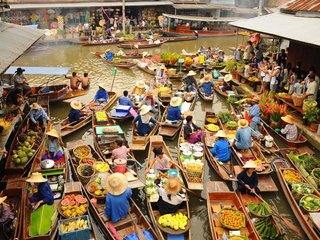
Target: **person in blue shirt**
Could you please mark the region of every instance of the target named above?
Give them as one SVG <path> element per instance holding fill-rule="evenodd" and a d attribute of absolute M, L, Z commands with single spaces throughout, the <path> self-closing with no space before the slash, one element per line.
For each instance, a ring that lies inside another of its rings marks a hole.
<path fill-rule="evenodd" d="M 31 125 L 32 125 L 38 128 L 38 127 L 43 126 L 45 119 L 48 123 L 50 120 L 50 119 L 44 109 L 37 103 L 33 103 L 31 106 L 30 115 L 29 113 L 30 118 L 31 122 L 30 120 Z"/>
<path fill-rule="evenodd" d="M 139 114 L 134 120 L 134 123 L 137 123 L 136 129 L 139 136 L 144 136 L 148 135 L 153 128 L 156 123 L 157 125 L 157 120 L 156 120 L 148 114 L 150 111 L 152 106 L 142 105 L 140 109 Z"/>
<path fill-rule="evenodd" d="M 249 149 L 252 145 L 252 137 L 258 138 L 262 138 L 263 136 L 248 126 L 249 124 L 247 120 L 245 119 L 240 119 L 238 122 L 239 127 L 236 133 L 235 139 L 234 140 L 232 146 L 234 146 L 239 150 L 244 150 Z"/>
<path fill-rule="evenodd" d="M 229 142 L 228 142 L 226 133 L 222 130 L 219 130 L 215 135 L 215 137 L 218 137 L 218 139 L 215 143 L 213 148 L 211 150 L 212 155 L 217 158 L 220 162 L 227 162 L 230 160 L 231 154 Z"/>
<path fill-rule="evenodd" d="M 108 193 L 106 197 L 106 204 L 105 208 L 104 215 L 107 219 L 110 219 L 113 223 L 118 221 L 128 216 L 129 213 L 130 203 L 129 201 L 132 194 L 132 190 L 128 186 L 128 182 L 127 178 L 124 174 L 120 173 L 113 173 L 108 177 L 106 182 L 106 186 Z"/>
<path fill-rule="evenodd" d="M 106 49 L 105 53 L 105 57 L 108 61 L 112 61 L 114 57 L 114 53 L 111 51 L 109 50 L 111 49 Z"/>
<path fill-rule="evenodd" d="M 98 85 L 99 89 L 96 93 L 94 97 L 94 101 L 98 103 L 102 103 L 103 102 L 107 103 L 108 101 L 108 92 L 107 92 L 105 87 L 101 84 Z"/>
<path fill-rule="evenodd" d="M 250 110 L 248 114 L 248 115 L 251 119 L 250 127 L 255 131 L 256 131 L 260 130 L 258 129 L 260 122 L 260 108 L 258 102 L 259 104 L 259 99 L 255 98 L 254 97 L 251 101 L 253 105 Z"/>
<path fill-rule="evenodd" d="M 63 154 L 63 147 L 64 145 L 60 136 L 57 130 L 53 129 L 49 130 L 51 131 L 46 132 L 47 138 L 45 144 L 45 152 L 42 156 L 41 160 L 50 159 L 56 161 L 60 160 L 62 158 Z"/>
<path fill-rule="evenodd" d="M 37 186 L 37 192 L 33 194 L 33 195 L 30 199 L 31 203 L 35 203 L 34 208 L 34 210 L 38 208 L 39 206 L 43 204 L 52 205 L 54 202 L 54 195 L 46 178 L 43 177 L 41 173 L 37 172 L 33 172 L 35 173 L 32 173 L 31 177 L 26 180 L 27 182 L 34 183 L 35 186 Z"/>
<path fill-rule="evenodd" d="M 128 91 L 126 90 L 124 91 L 123 92 L 123 96 L 119 98 L 119 105 L 128 106 L 133 107 L 133 105 L 132 101 L 128 98 Z"/>
<path fill-rule="evenodd" d="M 255 162 L 251 160 L 248 160 L 243 167 L 243 171 L 239 173 L 238 177 L 237 175 L 238 185 L 238 191 L 241 193 L 246 193 L 252 195 L 259 194 L 260 192 L 259 188 L 258 187 L 258 177 L 256 172 L 255 171 L 255 170 L 257 166 Z"/>
<path fill-rule="evenodd" d="M 82 109 L 82 104 L 78 101 L 73 101 L 70 103 L 71 109 L 69 112 L 69 116 L 68 114 L 69 119 L 69 123 L 71 123 L 71 125 L 75 124 L 82 120 L 86 117 L 86 114 L 82 114 L 80 110 Z"/>
<path fill-rule="evenodd" d="M 213 94 L 213 93 L 212 89 L 214 85 L 212 81 L 210 81 L 211 77 L 209 74 L 205 76 L 202 83 L 200 84 L 200 88 L 202 88 L 202 91 L 204 95 L 209 96 Z"/>
<path fill-rule="evenodd" d="M 173 97 L 170 102 L 170 104 L 168 108 L 167 119 L 165 120 L 167 120 L 173 124 L 177 123 L 178 121 L 182 121 L 185 119 L 182 116 L 180 108 L 180 106 L 182 102 L 182 98 L 178 97 Z"/>

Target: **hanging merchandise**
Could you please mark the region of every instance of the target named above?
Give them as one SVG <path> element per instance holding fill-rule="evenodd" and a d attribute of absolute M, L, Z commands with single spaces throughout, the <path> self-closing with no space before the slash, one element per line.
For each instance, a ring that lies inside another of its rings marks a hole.
<path fill-rule="evenodd" d="M 36 22 L 39 18 L 37 14 L 33 13 L 31 16 L 31 21 L 34 25 Z"/>
<path fill-rule="evenodd" d="M 63 16 L 59 15 L 58 17 L 57 15 L 58 27 L 60 30 L 63 30 L 64 26 L 64 21 Z"/>
<path fill-rule="evenodd" d="M 51 9 L 47 10 L 47 13 L 51 15 L 51 14 L 55 14 L 55 10 Z"/>

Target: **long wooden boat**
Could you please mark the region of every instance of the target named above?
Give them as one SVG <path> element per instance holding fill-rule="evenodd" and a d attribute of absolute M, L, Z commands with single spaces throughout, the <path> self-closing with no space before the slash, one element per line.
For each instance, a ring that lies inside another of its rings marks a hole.
<path fill-rule="evenodd" d="M 166 40 L 161 40 L 160 43 L 155 43 L 149 44 L 148 42 L 142 43 L 138 42 L 140 43 L 127 43 L 119 44 L 118 46 L 119 48 L 128 49 L 133 49 L 134 45 L 138 45 L 139 47 L 139 49 L 153 48 L 161 46 L 162 44 L 166 42 Z"/>
<path fill-rule="evenodd" d="M 153 76 L 157 75 L 156 74 L 156 71 L 152 69 L 151 69 L 147 66 L 142 66 L 138 63 L 137 62 L 137 67 L 141 70 Z"/>
<path fill-rule="evenodd" d="M 150 232 L 154 239 L 158 239 L 155 231 L 144 215 L 134 201 L 131 200 L 131 204 L 130 215 L 133 217 L 128 216 L 115 223 L 111 223 L 116 230 L 120 237 L 120 239 L 124 239 L 128 235 L 135 232 L 135 228 L 133 227 L 133 223 L 135 223 L 143 230 L 147 230 Z M 92 198 L 85 185 L 82 182 L 83 192 L 89 200 L 89 205 L 96 223 L 97 222 L 103 233 L 108 239 L 112 239 L 114 240 L 118 239 L 112 233 L 109 226 L 110 222 L 106 220 L 104 216 L 105 204 L 105 199 L 97 199 L 97 204 L 92 204 L 91 200 Z M 72 152 L 73 148 L 77 146 L 82 144 L 80 140 L 67 145 L 68 149 L 71 156 L 70 161 L 70 166 L 75 180 L 79 180 L 79 176 L 77 172 L 77 162 Z M 92 157 L 102 160 L 103 159 L 91 146 Z"/>
<path fill-rule="evenodd" d="M 55 102 L 61 100 L 68 94 L 69 90 L 69 88 L 67 84 L 63 84 L 61 85 L 43 86 L 36 87 L 32 87 L 31 89 L 32 93 L 31 92 L 30 97 L 48 97 L 50 102 Z"/>
<path fill-rule="evenodd" d="M 167 74 L 169 80 L 172 82 L 173 81 L 181 81 L 185 75 L 185 73 L 181 72 L 182 73 L 177 72 L 179 73 L 172 74 L 168 73 L 168 76 Z"/>
<path fill-rule="evenodd" d="M 273 162 L 273 164 L 276 170 L 279 181 L 284 193 L 291 208 L 301 226 L 308 238 L 308 239 L 313 240 L 319 240 L 320 238 L 319 231 L 317 234 L 316 227 L 309 216 L 311 215 L 300 207 L 298 202 L 295 199 L 291 191 L 290 186 L 286 181 L 284 175 L 284 171 L 287 170 L 291 170 L 295 171 L 293 168 L 288 167 L 281 159 L 278 159 Z M 315 189 L 313 194 L 319 197 L 320 197 L 320 193 Z M 304 179 L 302 175 L 302 182 L 305 183 L 309 183 Z M 300 173 L 296 171 L 298 175 Z"/>
<path fill-rule="evenodd" d="M 135 63 L 124 61 L 110 61 L 106 60 L 107 63 L 115 67 L 123 68 L 127 68 L 128 69 L 134 66 L 135 64 Z"/>
<path fill-rule="evenodd" d="M 157 239 L 161 240 L 165 240 L 169 238 L 168 237 L 167 234 L 160 229 L 158 223 L 158 219 L 161 215 L 159 211 L 158 212 L 157 202 L 150 198 L 151 197 L 146 197 L 147 206 L 149 214 L 151 218 L 151 220 L 158 234 L 158 235 Z M 160 136 L 153 136 L 150 140 L 150 144 L 148 153 L 148 157 L 146 160 L 146 168 L 149 168 L 151 163 L 153 162 L 155 157 L 153 151 L 154 147 L 162 147 L 163 152 L 171 159 L 173 160 L 173 158 L 168 148 L 163 140 L 164 139 Z M 178 211 L 179 212 L 180 212 L 187 216 L 190 221 L 190 217 L 189 200 L 187 195 L 186 193 L 186 198 L 185 205 L 184 203 Z M 188 231 L 183 234 L 184 238 L 182 239 L 191 240 L 191 227 Z"/>
<path fill-rule="evenodd" d="M 214 90 L 220 95 L 226 98 L 228 97 L 228 94 L 227 93 L 222 91 L 219 86 L 219 83 L 218 82 L 214 82 Z M 232 87 L 232 91 L 236 94 L 234 95 L 238 95 L 237 89 L 234 87 Z"/>
<path fill-rule="evenodd" d="M 244 206 L 235 192 L 230 192 L 226 187 L 222 185 L 222 187 L 218 186 L 217 187 L 213 186 L 213 182 L 207 182 L 207 205 L 210 227 L 212 240 L 218 240 L 223 239 L 222 235 L 226 234 L 227 236 L 230 235 L 230 230 L 222 226 L 219 219 L 219 215 L 220 211 L 226 208 L 232 208 L 241 212 L 242 212 L 245 217 L 245 227 L 240 229 L 240 234 L 247 237 L 247 239 L 254 240 L 259 240 L 261 239 L 255 229 L 246 211 Z"/>
<path fill-rule="evenodd" d="M 197 86 L 199 98 L 200 97 L 203 101 L 208 102 L 213 102 L 214 98 L 214 94 L 213 93 L 209 96 L 204 94 L 201 88 Z"/>
<path fill-rule="evenodd" d="M 104 106 L 101 106 L 92 101 L 85 105 L 81 110 L 81 111 L 86 112 L 87 115 L 86 118 L 77 123 L 73 124 L 69 122 L 69 118 L 68 117 L 62 120 L 59 124 L 59 128 L 61 132 L 61 136 L 64 137 L 80 129 L 85 126 L 91 122 L 93 110 L 99 110 L 99 109 L 103 110 L 107 110 L 117 101 L 118 95 L 114 92 L 110 92 L 109 90 L 108 94 L 109 100 Z"/>
<path fill-rule="evenodd" d="M 204 146 L 203 146 L 206 157 L 211 166 L 216 172 L 219 176 L 221 178 L 224 180 L 231 181 L 237 181 L 237 180 L 233 165 L 234 157 L 235 156 L 231 155 L 231 160 L 226 163 L 219 162 L 217 158 L 214 157 L 210 151 L 215 141 L 216 137 L 214 137 L 215 132 L 211 132 L 204 128 Z M 210 123 L 206 120 L 209 118 L 213 118 L 211 119 L 217 118 L 217 117 L 214 112 L 206 112 L 204 124 L 206 125 Z"/>
<path fill-rule="evenodd" d="M 190 41 L 198 39 L 194 36 L 182 36 L 180 37 L 161 37 L 162 40 L 166 40 L 168 42 L 175 42 L 186 41 Z"/>
<path fill-rule="evenodd" d="M 115 55 L 116 58 L 127 59 L 140 59 L 142 58 L 142 54 L 125 53 L 125 55 Z M 101 51 L 96 51 L 98 52 L 90 52 L 93 54 L 102 58 L 104 58 L 105 52 Z"/>
<path fill-rule="evenodd" d="M 101 41 L 93 42 L 91 41 L 81 42 L 82 47 L 83 46 L 96 46 L 107 45 L 111 45 L 120 44 L 128 42 L 127 40 L 122 40 L 124 41 L 115 40 L 117 41 L 109 41 L 111 42 L 106 41 L 100 42 Z"/>

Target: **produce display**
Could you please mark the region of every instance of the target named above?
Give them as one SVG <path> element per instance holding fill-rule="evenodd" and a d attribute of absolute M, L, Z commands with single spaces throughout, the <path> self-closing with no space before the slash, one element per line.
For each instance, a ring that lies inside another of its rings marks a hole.
<path fill-rule="evenodd" d="M 69 194 L 71 195 L 66 195 L 61 201 L 60 203 L 61 207 L 60 206 L 62 216 L 66 218 L 73 218 L 75 217 L 84 215 L 87 211 L 88 206 L 86 198 L 79 194 L 80 195 Z"/>
<path fill-rule="evenodd" d="M 271 215 L 272 211 L 267 203 L 263 202 L 262 203 L 256 204 L 252 203 L 248 203 L 248 205 L 247 205 L 249 210 L 253 215 L 261 217 L 267 217 Z"/>
<path fill-rule="evenodd" d="M 225 67 L 226 65 L 226 63 L 224 62 L 215 62 L 214 65 L 216 67 Z"/>
<path fill-rule="evenodd" d="M 306 195 L 301 198 L 299 204 L 308 211 L 320 211 L 320 197 L 319 197 L 315 195 L 309 194 L 311 195 Z"/>
<path fill-rule="evenodd" d="M 105 111 L 97 111 L 96 110 L 95 115 L 97 122 L 104 122 L 108 121 L 108 119 L 107 115 Z"/>
<path fill-rule="evenodd" d="M 80 230 L 88 228 L 88 221 L 84 219 L 78 218 L 79 219 L 74 219 L 66 221 L 61 221 L 60 224 L 60 232 L 62 233 L 66 233 Z"/>
<path fill-rule="evenodd" d="M 186 227 L 188 222 L 188 217 L 183 214 L 181 212 L 174 215 L 170 214 L 168 214 L 163 215 L 158 219 L 158 223 L 162 226 L 165 227 L 169 227 L 175 230 L 185 230 Z"/>
<path fill-rule="evenodd" d="M 231 114 L 226 112 L 221 112 L 218 114 L 218 118 L 221 120 L 222 124 L 224 124 L 228 122 L 228 121 L 232 121 L 234 120 Z"/>
<path fill-rule="evenodd" d="M 217 118 L 209 117 L 205 119 L 207 120 L 206 121 L 209 123 L 213 123 L 214 124 L 218 122 L 218 119 Z"/>
<path fill-rule="evenodd" d="M 213 132 L 217 132 L 219 130 L 219 126 L 218 126 L 214 124 L 209 124 L 205 125 L 205 128 L 209 131 Z"/>
<path fill-rule="evenodd" d="M 271 219 L 272 218 L 262 218 L 254 222 L 254 225 L 259 235 L 262 239 L 263 240 L 279 240 L 283 239 L 282 235 L 279 234 L 276 228 Z"/>
<path fill-rule="evenodd" d="M 308 194 L 312 194 L 314 191 L 312 187 L 308 184 L 302 183 L 296 183 L 292 184 L 292 193 L 295 194 L 303 194 L 301 195 Z"/>
<path fill-rule="evenodd" d="M 80 159 L 84 158 L 91 157 L 91 150 L 89 146 L 85 145 L 81 146 L 77 146 L 79 147 L 74 148 L 73 152 L 76 157 L 76 158 Z"/>
<path fill-rule="evenodd" d="M 99 162 L 95 162 L 93 165 L 93 167 L 96 171 L 101 173 L 108 172 L 110 169 L 109 165 L 108 164 L 108 163 L 100 161 Z"/>
<path fill-rule="evenodd" d="M 96 161 L 96 159 L 94 158 L 84 158 L 80 160 L 80 164 L 87 164 L 91 166 L 93 166 Z"/>
<path fill-rule="evenodd" d="M 0 126 L 4 128 L 5 131 L 7 129 L 7 127 L 8 129 L 11 124 L 11 122 L 2 118 L 0 118 Z"/>
<path fill-rule="evenodd" d="M 101 177 L 97 177 L 95 180 L 88 183 L 87 186 L 88 191 L 93 195 L 97 196 L 98 197 L 104 197 L 108 194 L 107 190 L 104 180 L 103 182 Z"/>
<path fill-rule="evenodd" d="M 280 98 L 291 98 L 291 95 L 287 93 L 281 92 L 277 94 Z"/>
<path fill-rule="evenodd" d="M 226 129 L 237 129 L 238 125 L 238 123 L 234 121 L 229 121 L 224 125 L 228 128 Z"/>
<path fill-rule="evenodd" d="M 302 182 L 302 178 L 298 172 L 294 170 L 290 169 L 285 169 L 283 172 L 284 177 L 285 179 L 289 184 L 300 183 Z"/>
<path fill-rule="evenodd" d="M 95 172 L 93 168 L 94 167 L 88 164 L 82 164 L 84 165 L 79 165 L 78 172 L 81 175 L 87 177 L 92 176 Z"/>
<path fill-rule="evenodd" d="M 255 77 L 249 77 L 248 80 L 254 82 L 259 82 L 260 81 L 259 78 Z"/>
<path fill-rule="evenodd" d="M 219 213 L 220 217 L 220 221 L 223 226 L 229 229 L 237 230 L 246 226 L 245 222 L 245 218 L 243 213 L 237 210 L 233 209 L 224 209 Z"/>

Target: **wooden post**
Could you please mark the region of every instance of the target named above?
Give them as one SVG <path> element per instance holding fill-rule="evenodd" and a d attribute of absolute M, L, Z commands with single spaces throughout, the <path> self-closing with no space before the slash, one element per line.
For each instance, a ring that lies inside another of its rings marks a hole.
<path fill-rule="evenodd" d="M 125 24 L 126 24 L 125 9 L 125 0 L 122 0 L 122 27 L 124 37 L 126 34 L 126 29 Z"/>

